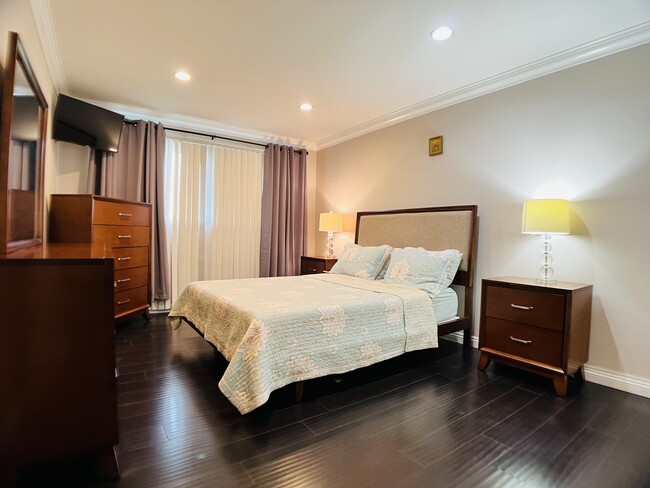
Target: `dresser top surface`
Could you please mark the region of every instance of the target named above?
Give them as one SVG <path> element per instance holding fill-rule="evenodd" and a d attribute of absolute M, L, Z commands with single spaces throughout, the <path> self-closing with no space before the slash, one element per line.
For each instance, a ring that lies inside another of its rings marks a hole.
<path fill-rule="evenodd" d="M 502 283 L 507 284 L 522 285 L 536 287 L 540 289 L 561 290 L 569 290 L 569 291 L 592 287 L 592 285 L 572 282 L 557 281 L 547 284 L 540 282 L 533 278 L 529 278 L 508 276 L 502 277 L 492 277 L 483 279 L 484 282 L 492 282 L 496 284 Z"/>
<path fill-rule="evenodd" d="M 51 196 L 54 198 L 72 198 L 92 200 L 101 201 L 112 203 L 134 205 L 151 206 L 151 204 L 149 203 L 125 200 L 97 195 L 91 194 L 52 194 Z"/>
<path fill-rule="evenodd" d="M 43 260 L 102 259 L 113 258 L 112 250 L 104 244 L 64 243 L 51 243 L 18 250 L 9 254 L 1 255 L 0 259 L 7 260 L 33 260 L 38 259 Z"/>

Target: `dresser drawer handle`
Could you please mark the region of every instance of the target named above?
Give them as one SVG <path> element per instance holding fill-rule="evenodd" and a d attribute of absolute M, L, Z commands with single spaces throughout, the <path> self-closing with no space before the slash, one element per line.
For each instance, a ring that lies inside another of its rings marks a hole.
<path fill-rule="evenodd" d="M 310 271 L 315 272 L 318 270 L 314 268 L 309 268 Z"/>
<path fill-rule="evenodd" d="M 510 339 L 515 342 L 517 342 L 523 344 L 532 344 L 533 341 L 531 340 L 527 340 L 521 339 L 511 336 L 510 335 Z"/>
<path fill-rule="evenodd" d="M 123 279 L 119 279 L 118 278 L 117 283 L 125 283 L 131 281 L 131 279 L 130 278 L 127 278 Z"/>
<path fill-rule="evenodd" d="M 535 307 L 529 306 L 524 306 L 515 304 L 511 304 L 511 307 L 516 309 L 527 310 L 533 310 L 534 308 Z"/>
<path fill-rule="evenodd" d="M 118 305 L 122 305 L 130 302 L 131 300 L 129 299 L 125 299 L 127 300 L 119 301 L 117 303 Z"/>
<path fill-rule="evenodd" d="M 132 214 L 130 213 L 123 213 L 122 212 L 118 213 L 118 216 L 121 217 L 132 217 Z"/>
<path fill-rule="evenodd" d="M 127 257 L 129 256 L 125 257 L 119 257 L 118 256 L 117 261 L 127 261 L 131 260 L 131 257 Z"/>
<path fill-rule="evenodd" d="M 118 235 L 118 239 L 129 239 L 133 236 L 129 235 Z"/>

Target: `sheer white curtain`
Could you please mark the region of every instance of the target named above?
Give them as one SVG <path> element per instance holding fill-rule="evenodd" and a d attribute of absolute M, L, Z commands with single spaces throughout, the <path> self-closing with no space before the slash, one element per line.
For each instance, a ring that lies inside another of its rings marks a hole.
<path fill-rule="evenodd" d="M 263 175 L 263 150 L 250 150 L 244 148 L 205 144 L 168 138 L 166 144 L 165 185 L 165 208 L 168 237 L 172 286 L 172 301 L 176 299 L 185 286 L 192 281 L 222 279 L 259 277 L 262 179 Z"/>

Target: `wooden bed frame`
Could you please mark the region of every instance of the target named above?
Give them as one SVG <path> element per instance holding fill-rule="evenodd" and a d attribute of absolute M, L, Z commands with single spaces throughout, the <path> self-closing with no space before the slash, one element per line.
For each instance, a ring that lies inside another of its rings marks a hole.
<path fill-rule="evenodd" d="M 357 212 L 355 242 L 360 245 L 375 246 L 386 244 L 396 247 L 422 247 L 428 250 L 456 249 L 464 254 L 452 285 L 464 288 L 463 312 L 457 319 L 438 325 L 438 337 L 463 330 L 463 347 L 467 349 L 471 347 L 471 333 L 473 321 L 474 278 L 478 231 L 478 207 L 474 205 L 467 205 L 380 211 Z M 295 398 L 298 403 L 302 398 L 304 387 L 304 381 L 295 382 Z M 183 320 L 202 336 L 202 332 L 193 324 L 184 318 Z"/>

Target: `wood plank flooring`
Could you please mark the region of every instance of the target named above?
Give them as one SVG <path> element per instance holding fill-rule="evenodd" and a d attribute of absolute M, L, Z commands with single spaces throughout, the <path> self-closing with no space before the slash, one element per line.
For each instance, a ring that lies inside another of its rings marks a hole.
<path fill-rule="evenodd" d="M 220 355 L 188 326 L 172 332 L 165 316 L 155 314 L 147 324 L 140 317 L 117 325 L 118 408 L 120 440 L 117 450 L 122 476 L 118 482 L 97 481 L 97 467 L 87 459 L 20 472 L 19 486 L 188 487 L 270 486 L 275 487 L 477 487 L 650 487 L 650 400 L 590 383 L 570 382 L 568 398 L 556 398 L 550 381 L 503 366 L 491 365 L 486 372 L 477 371 L 478 351 L 463 351 L 459 344 L 442 340 L 440 349 L 413 353 L 362 370 L 306 382 L 303 402 L 294 404 L 291 386 L 275 392 L 265 406 L 242 417 L 220 392 L 217 383 L 227 365 Z"/>

